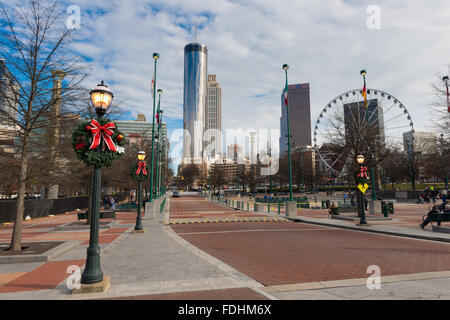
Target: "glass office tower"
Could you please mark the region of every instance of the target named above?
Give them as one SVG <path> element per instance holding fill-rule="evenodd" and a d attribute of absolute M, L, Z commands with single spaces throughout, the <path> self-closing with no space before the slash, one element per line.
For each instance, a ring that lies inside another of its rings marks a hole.
<path fill-rule="evenodd" d="M 184 51 L 184 92 L 183 109 L 184 115 L 183 122 L 183 126 L 185 130 L 183 141 L 183 163 L 195 163 L 202 164 L 203 140 L 203 134 L 205 130 L 205 123 L 207 96 L 207 49 L 206 45 L 197 43 L 190 43 L 185 46 Z"/>

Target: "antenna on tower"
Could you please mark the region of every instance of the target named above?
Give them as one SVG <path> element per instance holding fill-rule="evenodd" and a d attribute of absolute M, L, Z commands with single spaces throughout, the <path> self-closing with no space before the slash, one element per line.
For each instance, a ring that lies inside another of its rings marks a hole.
<path fill-rule="evenodd" d="M 197 22 L 194 27 L 194 36 L 195 34 L 194 42 L 197 43 L 198 41 L 198 29 Z"/>

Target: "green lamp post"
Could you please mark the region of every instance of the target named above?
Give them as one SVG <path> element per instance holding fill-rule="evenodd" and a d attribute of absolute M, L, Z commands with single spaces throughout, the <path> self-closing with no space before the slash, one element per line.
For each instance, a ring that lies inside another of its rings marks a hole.
<path fill-rule="evenodd" d="M 81 277 L 81 284 L 93 284 L 103 281 L 103 274 L 100 263 L 100 248 L 98 243 L 99 233 L 99 218 L 100 204 L 101 182 L 101 165 L 95 165 L 94 168 L 93 194 L 92 201 L 92 207 L 89 244 L 87 251 L 87 255 L 85 268 Z M 112 102 L 114 95 L 102 80 L 101 84 L 98 85 L 90 92 L 91 102 L 94 107 L 99 120 L 101 119 Z M 101 156 L 104 142 L 101 138 L 95 151 Z"/>
<path fill-rule="evenodd" d="M 157 143 L 156 154 L 156 175 L 155 188 L 154 195 L 155 193 L 155 198 L 158 198 L 160 193 L 159 190 L 160 187 L 159 182 L 159 167 L 160 163 L 159 158 L 161 139 L 160 138 L 160 129 L 161 115 L 162 111 L 160 109 L 160 104 L 161 96 L 163 91 L 160 89 L 158 89 L 158 106 L 156 111 L 157 123 L 157 136 L 156 134 L 157 139 L 155 139 Z"/>
<path fill-rule="evenodd" d="M 287 71 L 289 68 L 288 64 L 283 64 L 283 68 L 285 71 L 285 78 L 286 78 L 284 94 L 285 96 L 285 101 L 287 116 L 287 128 L 288 150 L 288 159 L 289 181 L 289 201 L 293 201 L 292 188 L 292 179 L 291 158 L 291 151 L 290 136 L 291 138 L 290 131 L 289 113 L 288 94 L 288 80 Z"/>
<path fill-rule="evenodd" d="M 153 53 L 154 65 L 154 74 L 153 95 L 153 107 L 152 128 L 152 137 L 151 158 L 151 170 L 149 191 L 149 202 L 153 202 L 153 189 L 154 169 L 154 150 L 155 128 L 155 110 L 156 98 L 155 94 L 156 86 L 156 76 L 157 62 L 160 57 L 159 53 Z"/>
<path fill-rule="evenodd" d="M 444 173 L 445 181 L 444 179 L 445 185 L 445 189 L 448 190 L 448 181 L 447 166 L 447 162 L 445 152 L 446 150 L 444 140 L 444 135 L 442 132 L 440 135 L 441 152 L 441 156 L 444 161 L 443 165 L 444 169 Z"/>
<path fill-rule="evenodd" d="M 131 172 L 132 178 L 138 181 L 137 210 L 137 216 L 136 223 L 134 231 L 138 233 L 139 232 L 144 232 L 142 221 L 141 211 L 142 203 L 142 183 L 147 177 L 147 166 L 145 160 L 146 155 L 144 151 L 139 151 L 137 155 L 138 160 L 138 164 L 132 167 Z"/>
<path fill-rule="evenodd" d="M 162 118 L 163 110 L 159 110 L 159 114 L 158 135 L 159 139 L 158 150 L 158 160 L 157 158 L 158 163 L 157 168 L 158 172 L 157 175 L 158 191 L 158 195 L 161 196 L 162 194 L 162 184 L 161 186 L 162 180 L 162 165 L 163 167 L 162 159 L 162 155 L 164 148 L 164 140 L 162 137 L 161 129 L 162 123 Z"/>
<path fill-rule="evenodd" d="M 371 174 L 372 186 L 372 190 L 371 197 L 372 195 L 372 200 L 377 200 L 375 187 L 375 176 L 373 160 L 372 159 L 371 168 Z M 364 90 L 366 90 L 366 77 L 365 77 L 367 73 L 366 70 L 361 70 L 360 73 L 363 77 L 364 81 Z M 369 128 L 369 114 L 370 113 L 366 112 L 366 117 L 367 125 Z M 367 94 L 365 91 L 365 102 L 367 99 Z"/>
<path fill-rule="evenodd" d="M 365 173 L 365 171 L 366 167 L 363 166 L 365 159 L 363 155 L 358 155 L 356 159 L 356 160 L 359 165 L 359 170 L 357 170 L 355 179 L 357 184 L 363 184 L 367 181 L 367 177 Z M 364 194 L 358 187 L 358 203 L 357 201 L 358 207 L 358 212 L 360 216 L 360 225 L 367 225 L 366 216 L 365 218 L 364 201 Z"/>

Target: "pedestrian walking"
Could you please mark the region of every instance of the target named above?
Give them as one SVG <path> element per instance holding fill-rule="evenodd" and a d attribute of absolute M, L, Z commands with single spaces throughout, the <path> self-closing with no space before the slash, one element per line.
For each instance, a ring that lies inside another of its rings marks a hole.
<path fill-rule="evenodd" d="M 109 198 L 110 204 L 110 210 L 115 210 L 115 208 L 116 204 L 114 199 L 111 195 Z"/>
<path fill-rule="evenodd" d="M 363 197 L 364 203 L 364 208 L 366 212 L 368 209 L 368 204 L 369 202 L 367 196 L 364 195 L 364 199 Z"/>
<path fill-rule="evenodd" d="M 103 202 L 104 210 L 107 210 L 109 206 L 109 200 L 107 196 L 105 195 L 103 198 Z"/>

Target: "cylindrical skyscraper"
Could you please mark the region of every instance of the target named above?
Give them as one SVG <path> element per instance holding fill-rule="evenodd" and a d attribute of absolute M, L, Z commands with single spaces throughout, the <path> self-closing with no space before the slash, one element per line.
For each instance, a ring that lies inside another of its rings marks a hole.
<path fill-rule="evenodd" d="M 197 43 L 190 43 L 185 46 L 184 51 L 184 99 L 183 112 L 184 110 L 183 126 L 185 130 L 183 141 L 183 163 L 195 163 L 202 164 L 203 140 L 203 135 L 205 128 L 205 121 L 207 97 L 207 49 L 206 45 Z"/>

